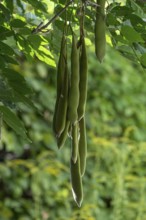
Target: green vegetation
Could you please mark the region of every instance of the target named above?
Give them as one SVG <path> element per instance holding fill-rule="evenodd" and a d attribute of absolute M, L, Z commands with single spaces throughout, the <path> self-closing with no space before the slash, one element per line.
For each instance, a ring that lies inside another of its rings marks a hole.
<path fill-rule="evenodd" d="M 41 20 L 51 19 L 54 7 L 56 13 L 62 9 L 66 1 L 62 0 L 57 1 L 35 1 L 31 0 L 19 1 L 2 0 L 0 4 L 0 97 L 0 117 L 1 131 L 0 154 L 0 220 L 47 220 L 51 219 L 58 220 L 144 220 L 146 215 L 146 171 L 145 167 L 146 161 L 146 95 L 145 54 L 145 4 L 141 1 L 136 1 L 110 2 L 106 7 L 107 42 L 108 42 L 106 55 L 102 64 L 98 62 L 95 53 L 95 48 L 92 43 L 94 38 L 94 30 L 91 20 L 95 21 L 95 9 L 88 6 L 86 10 L 85 27 L 85 32 L 88 60 L 88 89 L 86 111 L 87 143 L 88 152 L 87 154 L 86 169 L 83 180 L 84 192 L 84 198 L 81 208 L 77 207 L 72 198 L 70 179 L 70 162 L 71 144 L 69 139 L 65 142 L 65 146 L 59 150 L 52 129 L 53 118 L 56 95 L 56 64 L 58 60 L 65 16 L 72 17 L 73 29 L 78 35 L 79 29 L 79 22 L 76 13 L 76 6 L 69 5 L 66 16 L 65 12 L 49 26 L 50 32 L 33 34 L 31 32 Z M 71 50 L 71 34 L 69 30 L 67 38 L 69 54 Z"/>

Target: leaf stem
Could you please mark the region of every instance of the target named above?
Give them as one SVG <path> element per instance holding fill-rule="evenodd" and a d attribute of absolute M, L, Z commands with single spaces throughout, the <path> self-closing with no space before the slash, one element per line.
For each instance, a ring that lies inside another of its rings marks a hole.
<path fill-rule="evenodd" d="M 42 22 L 34 29 L 32 30 L 32 34 L 36 34 L 37 33 L 42 32 L 42 30 L 46 29 L 50 24 L 56 20 L 58 16 L 60 16 L 66 9 L 69 5 L 73 3 L 74 0 L 70 0 L 65 6 L 64 8 L 63 8 L 49 20 L 46 24 L 42 26 Z"/>

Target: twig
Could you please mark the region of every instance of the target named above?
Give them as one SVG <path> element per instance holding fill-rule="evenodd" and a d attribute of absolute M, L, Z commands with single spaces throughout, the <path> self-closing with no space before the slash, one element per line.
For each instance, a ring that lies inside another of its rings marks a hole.
<path fill-rule="evenodd" d="M 86 0 L 85 3 L 85 5 L 89 5 L 97 7 L 100 7 L 100 5 L 94 2 L 92 2 L 88 0 Z"/>
<path fill-rule="evenodd" d="M 78 48 L 82 45 L 82 41 L 84 37 L 84 16 L 85 10 L 84 12 L 85 8 L 85 4 L 82 2 L 80 10 L 80 38 L 78 42 L 77 47 Z"/>
<path fill-rule="evenodd" d="M 36 28 L 32 30 L 32 34 L 35 34 L 39 32 L 42 32 L 43 29 L 45 29 L 53 22 L 57 19 L 57 17 L 61 15 L 72 2 L 73 4 L 73 0 L 70 0 L 65 6 L 64 8 L 63 8 L 49 20 L 46 24 L 42 26 L 43 22 L 40 23 Z"/>

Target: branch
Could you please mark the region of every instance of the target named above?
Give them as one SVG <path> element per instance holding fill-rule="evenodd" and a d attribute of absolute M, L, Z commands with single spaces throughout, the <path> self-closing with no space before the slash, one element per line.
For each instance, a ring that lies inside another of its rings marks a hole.
<path fill-rule="evenodd" d="M 92 2 L 88 0 L 86 0 L 85 3 L 85 5 L 95 6 L 96 7 L 100 7 L 100 5 L 94 2 Z"/>
<path fill-rule="evenodd" d="M 72 2 L 73 4 L 73 0 L 70 0 L 65 6 L 64 8 L 63 8 L 49 20 L 46 24 L 42 26 L 42 22 L 43 23 L 42 21 L 36 28 L 32 30 L 32 34 L 35 34 L 39 32 L 42 32 L 42 30 L 46 29 L 49 25 L 57 19 L 57 17 L 61 15 Z"/>

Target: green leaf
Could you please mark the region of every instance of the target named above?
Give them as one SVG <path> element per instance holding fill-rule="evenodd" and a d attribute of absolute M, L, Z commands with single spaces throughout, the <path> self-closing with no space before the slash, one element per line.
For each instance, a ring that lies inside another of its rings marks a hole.
<path fill-rule="evenodd" d="M 42 38 L 40 36 L 36 35 L 30 35 L 28 38 L 28 39 L 32 45 L 34 49 L 38 49 L 41 44 L 42 40 Z"/>
<path fill-rule="evenodd" d="M 11 29 L 10 31 L 9 29 L 2 26 L 0 26 L 0 34 L 1 32 L 0 36 L 0 40 L 5 40 L 6 38 L 14 35 L 14 33 Z M 1 19 L 1 18 L 0 17 L 0 19 Z"/>
<path fill-rule="evenodd" d="M 17 40 L 17 44 L 20 50 L 23 51 L 26 56 L 28 60 L 28 61 L 32 61 L 33 55 L 34 57 L 34 53 L 33 49 L 27 40 L 22 36 L 18 34 L 16 36 Z"/>
<path fill-rule="evenodd" d="M 62 31 L 64 28 L 64 22 L 63 22 L 60 20 L 56 20 L 54 23 L 55 28 L 57 28 Z"/>
<path fill-rule="evenodd" d="M 5 68 L 3 71 L 2 75 L 3 73 L 3 75 L 7 80 L 9 86 L 15 91 L 19 93 L 24 95 L 26 94 L 30 94 L 32 91 L 26 82 L 23 76 L 16 71 L 12 69 L 8 68 Z"/>
<path fill-rule="evenodd" d="M 115 18 L 114 14 L 110 13 L 108 13 L 106 17 L 106 22 L 109 27 L 109 25 L 116 26 L 120 24 L 120 22 Z"/>
<path fill-rule="evenodd" d="M 22 1 L 20 0 L 16 0 L 16 3 L 22 11 L 24 14 L 25 12 L 24 7 L 25 7 Z"/>
<path fill-rule="evenodd" d="M 5 82 L 5 81 L 1 76 L 0 79 L 0 101 L 3 102 L 7 102 L 16 103 L 20 102 L 26 105 L 30 108 L 34 109 L 35 111 L 39 111 L 38 110 L 30 99 L 30 98 L 27 97 L 23 94 L 19 92 L 18 92 L 9 86 L 7 82 Z"/>
<path fill-rule="evenodd" d="M 54 59 L 54 57 L 48 48 L 44 47 L 45 46 L 41 46 L 37 49 L 42 52 L 51 58 Z"/>
<path fill-rule="evenodd" d="M 130 46 L 126 45 L 121 45 L 123 46 L 118 46 L 117 48 L 124 56 L 125 57 L 135 62 L 137 61 L 137 57 L 135 57 L 135 53 L 134 55 L 133 51 Z"/>
<path fill-rule="evenodd" d="M 32 0 L 26 0 L 28 3 L 32 5 L 35 10 L 40 10 L 47 13 L 47 11 L 44 5 L 44 4 L 41 3 L 41 1 L 35 0 L 36 1 Z"/>
<path fill-rule="evenodd" d="M 144 17 L 144 12 L 141 7 L 137 4 L 136 3 L 135 1 L 131 0 L 129 0 L 131 4 L 131 8 L 133 9 L 135 14 L 141 17 Z"/>
<path fill-rule="evenodd" d="M 145 27 L 144 29 L 145 25 L 145 21 L 140 17 L 134 14 L 133 14 L 129 16 L 130 21 L 135 30 L 142 33 L 145 32 Z"/>
<path fill-rule="evenodd" d="M 55 64 L 54 58 L 52 54 L 49 50 L 49 49 L 46 48 L 42 46 L 40 46 L 37 52 L 36 50 L 35 53 L 39 60 L 40 60 L 44 62 L 48 65 L 54 67 L 56 67 L 56 62 Z"/>
<path fill-rule="evenodd" d="M 27 106 L 33 109 L 38 112 L 38 110 L 33 103 L 29 98 L 19 93 L 15 92 L 14 94 L 13 101 L 17 102 L 21 102 Z"/>
<path fill-rule="evenodd" d="M 0 112 L 2 113 L 3 117 L 3 119 L 7 124 L 9 126 L 19 135 L 26 139 L 27 139 L 26 131 L 24 126 L 23 124 L 17 116 L 8 108 L 4 106 L 0 106 Z"/>
<path fill-rule="evenodd" d="M 13 49 L 9 46 L 6 44 L 2 42 L 0 42 L 0 54 L 5 54 L 11 56 L 13 56 L 15 53 Z"/>
<path fill-rule="evenodd" d="M 141 57 L 140 59 L 141 63 L 145 68 L 146 66 L 146 53 L 144 53 Z"/>
<path fill-rule="evenodd" d="M 64 5 L 65 3 L 66 5 L 66 0 L 59 0 L 59 3 Z"/>
<path fill-rule="evenodd" d="M 13 97 L 13 90 L 12 92 L 11 88 L 9 88 L 6 84 L 6 83 L 2 77 L 0 77 L 0 99 L 1 103 L 3 101 L 11 101 Z"/>
<path fill-rule="evenodd" d="M 5 61 L 3 57 L 3 56 L 0 55 L 0 67 L 1 69 L 5 68 Z"/>
<path fill-rule="evenodd" d="M 0 59 L 3 59 L 5 61 L 3 62 L 14 64 L 18 64 L 17 60 L 7 55 L 0 55 Z"/>
<path fill-rule="evenodd" d="M 0 12 L 0 25 L 4 25 L 3 24 L 5 20 L 2 12 Z"/>
<path fill-rule="evenodd" d="M 132 10 L 129 10 L 129 7 L 125 6 L 118 6 L 114 7 L 111 11 L 111 13 L 116 15 L 117 16 L 124 16 L 124 17 L 128 15 L 130 14 L 128 13 L 132 13 Z"/>
<path fill-rule="evenodd" d="M 31 33 L 31 29 L 25 26 L 25 27 L 19 29 L 18 32 L 20 34 L 23 36 L 26 35 L 30 35 Z"/>
<path fill-rule="evenodd" d="M 116 40 L 116 42 L 121 42 L 123 44 L 127 44 L 127 40 L 125 40 L 125 38 L 121 35 L 119 35 L 115 34 L 114 36 L 114 40 Z"/>
<path fill-rule="evenodd" d="M 26 24 L 27 23 L 19 19 L 13 19 L 11 22 L 11 26 L 15 28 L 23 28 Z"/>
<path fill-rule="evenodd" d="M 2 4 L 0 4 L 0 8 L 3 13 L 2 13 L 4 18 L 6 21 L 10 20 L 10 18 L 11 14 L 9 9 Z"/>
<path fill-rule="evenodd" d="M 8 89 L 2 90 L 0 87 L 0 101 L 3 102 L 12 102 L 13 98 L 13 95 L 12 90 Z"/>
<path fill-rule="evenodd" d="M 133 44 L 136 50 L 138 50 L 140 54 L 142 54 L 146 53 L 146 48 L 141 45 L 142 44 L 135 43 Z"/>
<path fill-rule="evenodd" d="M 121 34 L 130 42 L 128 43 L 139 42 L 144 42 L 144 41 L 139 33 L 132 28 L 131 26 L 125 25 L 126 26 L 122 26 L 121 30 Z"/>
<path fill-rule="evenodd" d="M 13 0 L 5 0 L 7 8 L 11 11 L 12 14 L 14 8 L 13 4 Z"/>

